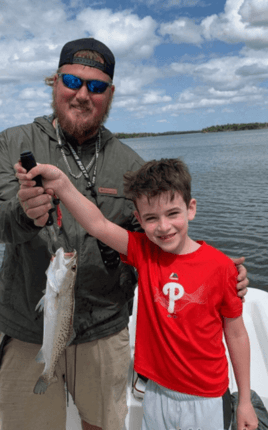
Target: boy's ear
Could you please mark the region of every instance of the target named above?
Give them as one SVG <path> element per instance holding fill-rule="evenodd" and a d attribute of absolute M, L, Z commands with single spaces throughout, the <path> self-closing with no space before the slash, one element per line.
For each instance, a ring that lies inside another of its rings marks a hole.
<path fill-rule="evenodd" d="M 134 215 L 140 224 L 141 224 L 141 219 L 138 211 L 136 209 L 134 212 Z"/>
<path fill-rule="evenodd" d="M 195 199 L 191 199 L 191 200 L 188 207 L 188 220 L 190 221 L 194 219 L 196 214 L 196 209 L 197 203 Z"/>

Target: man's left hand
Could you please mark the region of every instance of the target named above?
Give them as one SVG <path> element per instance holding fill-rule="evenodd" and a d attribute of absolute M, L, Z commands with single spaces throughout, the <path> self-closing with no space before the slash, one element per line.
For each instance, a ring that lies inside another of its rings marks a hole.
<path fill-rule="evenodd" d="M 245 257 L 241 257 L 239 258 L 231 258 L 234 263 L 236 266 L 238 271 L 238 275 L 237 279 L 238 281 L 237 288 L 238 292 L 238 296 L 242 298 L 242 302 L 246 302 L 244 297 L 247 293 L 247 288 L 249 284 L 249 281 L 247 277 L 247 270 L 243 264 L 245 261 Z"/>

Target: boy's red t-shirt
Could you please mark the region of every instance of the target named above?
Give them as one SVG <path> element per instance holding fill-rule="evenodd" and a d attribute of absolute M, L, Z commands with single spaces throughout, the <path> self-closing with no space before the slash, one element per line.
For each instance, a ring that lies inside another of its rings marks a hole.
<path fill-rule="evenodd" d="M 223 322 L 222 317 L 233 318 L 239 317 L 242 312 L 242 300 L 236 295 L 237 271 L 233 262 L 221 252 L 203 242 L 198 242 L 201 246 L 194 253 L 183 255 L 177 255 L 164 252 L 156 245 L 149 240 L 145 234 L 129 232 L 128 257 L 121 256 L 123 261 L 133 266 L 138 270 L 139 278 L 138 283 L 139 287 L 134 370 L 165 387 L 179 392 L 207 397 L 215 397 L 222 396 L 228 388 L 228 364 L 222 339 L 223 335 Z"/>

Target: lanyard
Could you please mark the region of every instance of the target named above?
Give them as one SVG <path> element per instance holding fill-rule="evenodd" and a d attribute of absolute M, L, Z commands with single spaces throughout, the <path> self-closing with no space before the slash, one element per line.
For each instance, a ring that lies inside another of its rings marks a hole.
<path fill-rule="evenodd" d="M 75 176 L 71 170 L 71 169 L 63 149 L 63 145 L 61 139 L 59 131 L 59 125 L 57 119 L 55 120 L 56 132 L 59 146 L 68 169 L 69 173 L 76 179 L 80 178 L 82 174 L 83 174 L 87 182 L 87 190 L 91 190 L 91 194 L 94 199 L 97 195 L 94 187 L 96 181 L 97 165 L 97 161 L 99 153 L 101 140 L 101 135 L 99 130 L 98 139 L 95 145 L 95 153 L 93 157 L 89 163 L 87 167 L 85 167 L 78 155 L 74 149 L 68 141 L 66 142 L 76 163 L 78 167 L 81 171 L 81 174 Z M 95 164 L 93 174 L 92 181 L 91 181 L 87 170 L 91 168 L 95 160 Z"/>
<path fill-rule="evenodd" d="M 59 146 L 68 169 L 69 173 L 76 179 L 80 178 L 82 173 L 87 181 L 87 189 L 91 189 L 91 195 L 95 200 L 97 195 L 94 186 L 96 181 L 97 163 L 101 142 L 101 133 L 99 130 L 98 139 L 95 145 L 95 154 L 86 168 L 73 148 L 67 140 L 67 143 L 73 157 L 76 162 L 78 167 L 82 172 L 78 175 L 74 175 L 70 167 L 66 156 L 63 149 L 63 145 L 60 136 L 59 129 L 59 125 L 57 119 L 55 120 L 56 132 Z M 120 262 L 120 258 L 119 253 L 101 242 L 98 239 L 97 242 L 101 255 L 105 267 L 114 270 L 117 268 Z M 90 181 L 88 171 L 92 166 L 95 160 L 94 172 L 93 173 L 92 181 Z"/>

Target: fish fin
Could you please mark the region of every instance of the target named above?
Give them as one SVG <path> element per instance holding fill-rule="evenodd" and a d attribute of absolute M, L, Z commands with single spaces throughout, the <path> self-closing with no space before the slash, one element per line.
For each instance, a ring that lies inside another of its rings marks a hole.
<path fill-rule="evenodd" d="M 42 348 L 41 348 L 38 353 L 35 359 L 36 362 L 39 363 L 45 363 L 45 360 L 43 354 Z"/>
<path fill-rule="evenodd" d="M 56 375 L 53 376 L 53 377 L 48 384 L 44 381 L 42 375 L 41 375 L 38 380 L 33 390 L 35 394 L 44 394 L 46 391 L 48 387 L 51 383 L 54 383 L 58 381 L 58 379 Z"/>
<path fill-rule="evenodd" d="M 42 312 L 44 308 L 45 302 L 45 296 L 43 296 L 40 300 L 36 306 L 35 311 L 39 310 L 39 312 Z"/>
<path fill-rule="evenodd" d="M 72 342 L 75 338 L 76 337 L 76 333 L 74 329 L 73 329 L 71 333 L 70 337 L 67 343 L 66 342 L 66 347 L 68 347 Z"/>
<path fill-rule="evenodd" d="M 46 384 L 41 375 L 37 382 L 35 386 L 33 391 L 34 391 L 35 394 L 44 394 L 46 391 L 48 387 L 48 384 Z"/>

